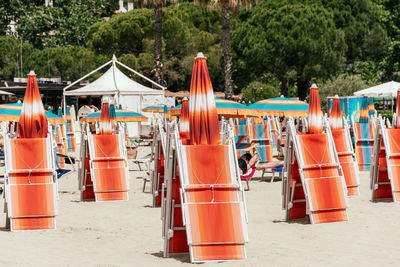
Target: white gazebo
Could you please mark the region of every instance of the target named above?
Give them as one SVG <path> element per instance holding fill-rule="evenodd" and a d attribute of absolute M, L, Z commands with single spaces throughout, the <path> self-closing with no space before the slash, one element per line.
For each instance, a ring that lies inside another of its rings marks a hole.
<path fill-rule="evenodd" d="M 400 90 L 400 82 L 391 81 L 365 89 L 355 92 L 354 93 L 355 96 L 366 96 L 370 97 L 389 98 L 393 98 L 397 97 L 397 91 Z"/>
<path fill-rule="evenodd" d="M 108 62 L 67 86 L 63 90 L 63 95 L 64 115 L 65 113 L 66 96 L 114 96 L 117 105 L 121 105 L 123 109 L 128 109 L 140 113 L 143 108 L 150 105 L 158 104 L 162 104 L 165 102 L 164 93 L 166 88 L 132 69 L 117 60 L 114 55 L 112 59 Z M 110 64 L 111 66 L 102 76 L 89 84 L 80 88 L 72 90 L 70 88 L 74 85 L 87 78 Z M 120 70 L 117 68 L 117 64 L 123 67 L 138 76 L 149 82 L 159 89 L 153 89 L 145 86 L 131 79 Z M 139 125 L 135 127 L 128 127 L 129 135 L 135 135 L 141 132 L 141 128 Z"/>

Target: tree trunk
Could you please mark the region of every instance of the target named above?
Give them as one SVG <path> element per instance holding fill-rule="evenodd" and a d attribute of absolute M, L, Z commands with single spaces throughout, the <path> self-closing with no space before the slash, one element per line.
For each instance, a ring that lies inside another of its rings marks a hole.
<path fill-rule="evenodd" d="M 288 81 L 286 79 L 282 79 L 281 82 L 281 95 L 284 95 L 282 96 L 288 97 Z"/>
<path fill-rule="evenodd" d="M 309 81 L 304 81 L 300 78 L 297 78 L 297 82 L 298 96 L 300 100 L 305 100 L 307 95 L 307 91 L 309 86 Z"/>
<path fill-rule="evenodd" d="M 231 99 L 233 94 L 232 77 L 232 57 L 231 53 L 230 34 L 230 14 L 229 1 L 225 0 L 221 1 L 222 17 L 222 44 L 224 64 L 224 72 L 225 92 L 225 96 L 227 99 Z"/>
<path fill-rule="evenodd" d="M 162 84 L 163 82 L 163 77 L 162 66 L 163 68 L 162 59 L 162 2 L 160 1 L 156 1 L 154 9 L 155 13 L 154 32 L 154 67 L 153 65 L 154 78 L 157 83 Z"/>

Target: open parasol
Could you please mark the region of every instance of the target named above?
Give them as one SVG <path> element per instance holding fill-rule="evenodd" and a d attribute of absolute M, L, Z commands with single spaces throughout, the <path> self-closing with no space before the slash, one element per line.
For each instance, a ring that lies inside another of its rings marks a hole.
<path fill-rule="evenodd" d="M 260 116 L 284 116 L 288 117 L 293 116 L 297 116 L 306 117 L 308 114 L 309 105 L 303 101 L 282 97 L 280 97 L 262 100 L 248 106 L 250 108 L 257 111 Z"/>

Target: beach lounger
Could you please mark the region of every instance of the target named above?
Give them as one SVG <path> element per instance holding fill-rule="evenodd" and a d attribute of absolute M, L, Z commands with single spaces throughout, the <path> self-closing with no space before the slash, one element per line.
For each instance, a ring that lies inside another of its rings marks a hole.
<path fill-rule="evenodd" d="M 164 162 L 165 162 L 164 158 L 166 142 L 166 132 L 162 123 L 159 120 L 156 126 L 155 125 L 152 146 L 152 154 L 154 158 L 153 161 L 153 165 L 150 173 L 150 177 L 152 188 L 153 201 L 152 206 L 155 207 L 161 207 L 162 189 L 163 191 L 162 185 L 164 182 Z"/>
<path fill-rule="evenodd" d="M 244 197 L 244 191 L 241 185 L 238 165 L 232 136 L 227 145 L 184 145 L 176 138 L 176 147 L 181 187 L 182 210 L 183 222 L 186 227 L 186 231 L 190 254 L 191 262 L 220 261 L 241 259 L 246 258 L 245 244 L 248 240 L 247 235 L 247 216 Z"/>
<path fill-rule="evenodd" d="M 55 157 L 53 153 L 52 142 L 50 135 L 46 138 L 11 138 L 6 134 L 5 141 L 5 147 L 6 151 L 5 156 L 6 165 L 5 182 L 5 207 L 7 214 L 7 219 L 9 223 L 11 231 L 20 230 L 31 230 L 52 229 L 56 229 L 57 201 L 58 196 L 57 189 L 57 178 L 55 168 Z"/>
<path fill-rule="evenodd" d="M 353 124 L 353 129 L 355 144 L 356 157 L 360 172 L 361 171 L 369 171 L 371 166 L 372 160 L 373 151 L 375 134 L 375 127 L 373 122 L 358 122 Z"/>
<path fill-rule="evenodd" d="M 334 129 L 330 128 L 334 142 L 337 153 L 346 183 L 348 196 L 355 196 L 359 195 L 359 183 L 360 185 L 359 176 L 359 172 L 356 158 L 351 141 L 351 138 L 347 121 L 344 121 L 344 128 Z"/>
<path fill-rule="evenodd" d="M 89 131 L 89 129 L 84 123 L 81 128 L 82 128 L 81 138 L 80 145 L 80 157 L 81 161 L 79 162 L 78 173 L 79 188 L 80 192 L 81 201 L 90 201 L 95 200 L 95 196 L 93 188 L 93 182 L 91 177 L 90 162 L 90 157 L 88 144 L 87 139 L 87 134 L 84 130 Z"/>
<path fill-rule="evenodd" d="M 125 147 L 125 143 L 124 134 L 121 127 L 118 134 L 93 134 L 88 131 L 88 142 L 90 158 L 90 172 L 96 201 L 128 200 L 129 182 L 129 177 Z"/>
<path fill-rule="evenodd" d="M 170 132 L 172 127 L 177 127 L 177 124 L 167 124 L 166 126 L 169 133 L 166 137 L 166 154 L 165 161 L 164 178 L 162 194 L 162 204 L 161 208 L 162 218 L 162 236 L 164 240 L 164 244 L 163 257 L 169 257 L 173 254 L 190 252 L 189 250 L 186 233 L 186 228 L 182 219 L 182 212 L 181 203 L 182 205 L 180 194 L 181 188 L 177 163 L 176 147 L 175 142 L 176 142 L 174 132 Z"/>
<path fill-rule="evenodd" d="M 342 172 L 333 142 L 333 139 L 329 131 L 314 134 L 302 133 L 296 133 L 294 122 L 290 120 L 287 126 L 287 135 L 285 157 L 285 169 L 288 173 L 287 178 L 283 178 L 283 207 L 286 211 L 286 220 L 290 220 L 304 217 L 308 215 L 312 224 L 317 223 L 321 223 L 343 221 L 347 221 L 347 215 L 346 210 L 347 202 L 346 198 L 347 194 L 346 184 Z"/>
<path fill-rule="evenodd" d="M 370 187 L 372 191 L 372 201 L 375 201 L 387 199 L 392 200 L 395 202 L 400 202 L 400 129 L 396 128 L 386 128 L 384 119 L 378 118 L 376 122 L 376 132 L 373 156 L 374 154 L 374 163 L 371 168 L 370 176 L 371 180 Z"/>

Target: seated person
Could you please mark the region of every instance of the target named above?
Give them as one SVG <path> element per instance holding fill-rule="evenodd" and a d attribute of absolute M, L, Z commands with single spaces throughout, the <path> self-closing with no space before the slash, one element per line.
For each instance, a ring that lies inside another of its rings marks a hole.
<path fill-rule="evenodd" d="M 276 160 L 256 165 L 258 160 L 258 155 L 256 152 L 253 156 L 249 153 L 247 153 L 243 155 L 238 159 L 239 170 L 241 175 L 246 173 L 249 169 L 255 166 L 257 170 L 260 170 L 268 168 L 274 168 L 283 166 L 284 161 Z"/>

